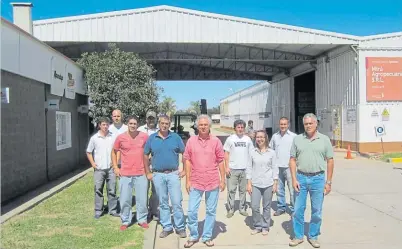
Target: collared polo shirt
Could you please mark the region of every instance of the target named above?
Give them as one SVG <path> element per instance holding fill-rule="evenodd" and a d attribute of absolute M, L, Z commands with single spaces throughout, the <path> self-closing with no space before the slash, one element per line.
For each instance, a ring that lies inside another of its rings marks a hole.
<path fill-rule="evenodd" d="M 106 170 L 104 169 L 109 169 L 112 165 L 111 154 L 113 147 L 114 138 L 110 132 L 105 136 L 104 136 L 99 132 L 98 132 L 91 137 L 86 150 L 87 153 L 94 153 L 94 160 L 97 166 L 97 169 Z"/>
<path fill-rule="evenodd" d="M 276 162 L 278 166 L 278 167 L 282 167 L 286 168 L 289 167 L 290 152 L 293 143 L 293 139 L 297 136 L 296 134 L 288 130 L 287 130 L 283 136 L 281 135 L 280 131 L 279 131 L 273 135 L 270 142 L 269 147 L 275 151 L 276 157 Z"/>
<path fill-rule="evenodd" d="M 144 151 L 144 155 L 152 155 L 152 170 L 176 170 L 179 165 L 179 154 L 183 153 L 185 148 L 182 140 L 178 134 L 169 131 L 167 137 L 163 138 L 158 132 L 151 135 L 148 139 L 145 145 Z"/>
<path fill-rule="evenodd" d="M 120 172 L 122 176 L 137 176 L 145 174 L 145 169 L 143 160 L 144 148 L 146 142 L 149 136 L 145 133 L 141 132 L 134 138 L 131 137 L 127 131 L 126 133 L 120 134 L 116 139 L 114 145 L 114 149 L 121 152 L 121 167 Z"/>
<path fill-rule="evenodd" d="M 296 159 L 297 169 L 303 172 L 310 173 L 315 173 L 321 171 L 325 171 L 327 167 L 327 159 L 333 158 L 333 150 L 332 145 L 328 136 L 322 134 L 317 131 L 315 137 L 310 140 L 305 133 L 297 135 L 294 139 L 290 154 L 291 157 Z"/>
<path fill-rule="evenodd" d="M 116 139 L 118 135 L 122 134 L 128 131 L 128 126 L 124 124 L 119 128 L 118 128 L 113 124 L 112 123 L 109 127 L 109 131 L 115 139 Z"/>
<path fill-rule="evenodd" d="M 224 153 L 223 146 L 219 138 L 211 135 L 204 139 L 198 136 L 192 136 L 188 139 L 183 156 L 184 160 L 189 160 L 191 164 L 191 172 L 190 177 L 191 187 L 192 187 L 198 190 L 206 191 L 210 191 L 215 189 L 219 186 L 220 182 L 220 176 L 219 169 L 218 165 L 223 161 L 224 157 Z"/>

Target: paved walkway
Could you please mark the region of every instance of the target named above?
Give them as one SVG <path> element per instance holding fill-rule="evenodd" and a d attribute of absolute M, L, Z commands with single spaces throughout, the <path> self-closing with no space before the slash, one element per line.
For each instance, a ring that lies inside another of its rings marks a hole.
<path fill-rule="evenodd" d="M 333 192 L 325 199 L 324 206 L 322 233 L 320 239 L 322 248 L 339 249 L 363 248 L 367 249 L 376 248 L 392 249 L 401 248 L 402 242 L 402 168 L 397 168 L 397 165 L 379 162 L 362 158 L 351 160 L 344 160 L 344 153 L 336 153 Z M 287 214 L 277 217 L 272 217 L 272 226 L 268 236 L 256 235 L 250 235 L 251 216 L 247 217 L 242 216 L 236 212 L 234 217 L 227 219 L 225 205 L 226 199 L 226 191 L 220 195 L 217 213 L 217 220 L 214 233 L 215 249 L 261 249 L 269 248 L 274 249 L 289 248 L 288 243 L 292 232 L 290 218 Z M 184 248 L 185 239 L 180 239 L 173 234 L 164 239 L 157 238 L 162 228 L 158 224 L 157 228 L 154 249 L 177 249 Z M 183 207 L 186 215 L 188 208 L 188 195 L 184 189 L 184 179 L 183 182 Z M 205 202 L 200 205 L 199 219 L 201 225 L 205 216 Z M 207 248 L 203 243 L 197 243 L 191 248 Z M 313 248 L 306 242 L 296 248 Z M 308 206 L 306 212 L 306 222 L 310 217 L 310 207 Z M 272 214 L 276 208 L 276 202 L 274 202 Z M 252 210 L 248 209 L 250 216 Z"/>

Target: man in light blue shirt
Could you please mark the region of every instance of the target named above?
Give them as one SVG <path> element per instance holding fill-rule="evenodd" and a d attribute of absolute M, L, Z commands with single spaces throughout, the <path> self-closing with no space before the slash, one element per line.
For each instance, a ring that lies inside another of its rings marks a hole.
<path fill-rule="evenodd" d="M 269 146 L 271 148 L 275 151 L 276 155 L 276 162 L 279 169 L 278 183 L 277 200 L 277 209 L 273 216 L 279 216 L 286 212 L 285 184 L 287 181 L 288 188 L 290 195 L 290 204 L 289 209 L 291 213 L 293 213 L 294 203 L 294 192 L 292 184 L 292 180 L 290 170 L 289 168 L 290 152 L 292 146 L 293 140 L 296 134 L 290 131 L 289 130 L 289 121 L 287 117 L 282 117 L 279 121 L 279 126 L 280 130 L 272 136 Z"/>

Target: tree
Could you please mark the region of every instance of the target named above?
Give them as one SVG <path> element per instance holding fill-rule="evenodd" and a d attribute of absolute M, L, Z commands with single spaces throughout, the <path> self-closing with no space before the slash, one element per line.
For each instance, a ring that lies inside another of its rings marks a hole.
<path fill-rule="evenodd" d="M 209 111 L 207 111 L 209 115 L 216 114 L 220 114 L 220 107 L 218 106 L 219 107 L 214 107 L 210 109 L 207 110 Z"/>
<path fill-rule="evenodd" d="M 163 98 L 161 102 L 159 104 L 159 112 L 165 113 L 166 115 L 170 116 L 176 113 L 176 107 L 175 100 L 171 97 L 163 96 Z"/>
<path fill-rule="evenodd" d="M 197 115 L 199 115 L 201 112 L 200 108 L 200 104 L 199 101 L 191 101 L 190 103 L 190 107 L 188 108 L 188 112 L 193 113 Z"/>
<path fill-rule="evenodd" d="M 156 110 L 158 103 L 159 94 L 162 89 L 157 86 L 153 78 L 154 70 L 152 66 L 148 65 L 146 61 L 141 58 L 135 53 L 122 51 L 114 44 L 109 44 L 109 49 L 103 52 L 84 53 L 78 62 L 85 70 L 85 77 L 88 88 L 88 93 L 93 105 L 90 106 L 90 115 L 96 120 L 102 116 L 110 116 L 113 109 L 120 109 L 124 115 L 135 115 L 144 121 L 147 110 Z"/>

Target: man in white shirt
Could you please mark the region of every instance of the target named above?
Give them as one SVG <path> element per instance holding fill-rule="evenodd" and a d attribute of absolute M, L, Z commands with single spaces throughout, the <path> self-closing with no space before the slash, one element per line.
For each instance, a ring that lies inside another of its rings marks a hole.
<path fill-rule="evenodd" d="M 149 218 L 155 220 L 159 220 L 159 213 L 158 209 L 159 205 L 159 201 L 154 184 L 150 181 L 148 181 L 148 192 L 150 187 L 151 189 L 151 196 L 149 197 L 149 201 L 148 205 L 149 215 L 148 213 Z M 149 136 L 159 131 L 156 124 L 157 122 L 157 117 L 155 112 L 153 111 L 148 111 L 146 115 L 146 124 L 142 126 L 140 126 L 137 130 L 145 133 Z M 150 164 L 149 166 L 151 170 L 152 168 L 151 162 L 152 158 L 150 158 Z"/>
<path fill-rule="evenodd" d="M 290 195 L 290 204 L 289 209 L 290 213 L 293 213 L 294 201 L 294 190 L 292 184 L 292 180 L 289 167 L 290 153 L 294 137 L 297 135 L 289 130 L 289 121 L 287 117 L 282 117 L 279 121 L 279 126 L 280 130 L 272 136 L 269 147 L 275 151 L 276 155 L 276 163 L 279 168 L 277 198 L 277 209 L 273 216 L 279 216 L 286 212 L 285 184 L 287 181 L 288 188 Z"/>
<path fill-rule="evenodd" d="M 109 127 L 109 131 L 112 135 L 112 136 L 116 138 L 119 135 L 125 132 L 127 132 L 128 128 L 127 125 L 123 124 L 122 121 L 122 114 L 120 110 L 117 109 L 112 112 L 112 116 L 113 124 L 112 123 Z"/>
<path fill-rule="evenodd" d="M 246 211 L 246 190 L 247 184 L 246 173 L 246 169 L 251 162 L 250 149 L 253 148 L 253 144 L 250 138 L 244 134 L 245 130 L 246 123 L 242 120 L 236 120 L 234 123 L 235 134 L 230 135 L 225 142 L 224 146 L 225 156 L 225 165 L 226 173 L 228 180 L 227 187 L 228 185 L 228 199 L 227 203 L 228 209 L 227 218 L 231 218 L 234 214 L 234 204 L 236 192 L 237 188 L 239 188 L 239 197 L 240 201 L 239 208 L 239 213 L 244 216 L 248 216 L 248 213 Z"/>
<path fill-rule="evenodd" d="M 113 170 L 112 165 L 111 154 L 114 142 L 114 138 L 108 130 L 110 122 L 108 118 L 99 118 L 99 131 L 91 137 L 88 146 L 86 150 L 88 159 L 91 165 L 94 169 L 95 195 L 95 219 L 99 219 L 103 212 L 104 197 L 103 192 L 105 182 L 107 183 L 108 205 L 108 210 L 110 215 L 118 217 L 117 210 L 116 183 L 116 176 Z"/>

